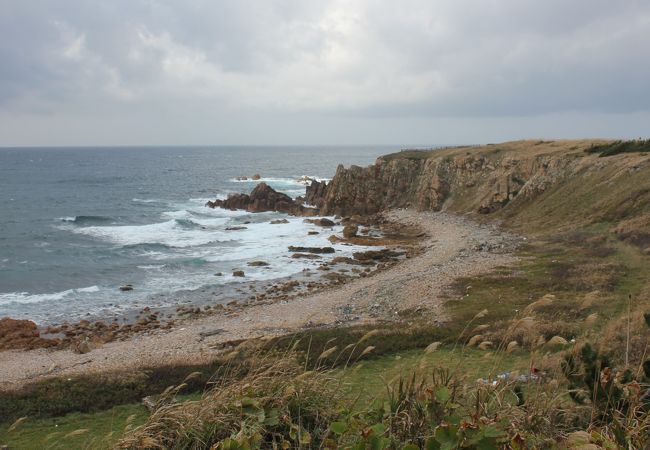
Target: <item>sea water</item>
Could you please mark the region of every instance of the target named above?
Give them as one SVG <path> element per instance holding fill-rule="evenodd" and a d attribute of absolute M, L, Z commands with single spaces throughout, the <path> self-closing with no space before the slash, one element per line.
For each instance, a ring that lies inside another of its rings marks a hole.
<path fill-rule="evenodd" d="M 242 282 L 283 278 L 317 266 L 317 261 L 291 258 L 287 246 L 330 246 L 329 233 L 307 234 L 320 227 L 280 213 L 252 213 L 207 208 L 205 202 L 237 192 L 249 192 L 261 180 L 292 197 L 305 194 L 304 176 L 326 180 L 333 176 L 338 164 L 369 165 L 380 155 L 399 150 L 395 147 L 207 147 L 36 148 L 0 148 L 0 317 L 28 318 L 42 325 L 106 314 L 124 313 L 146 306 L 164 307 L 191 301 L 195 292 L 208 292 L 214 296 Z M 335 245 L 338 256 L 352 252 L 349 246 Z M 268 267 L 250 267 L 246 263 L 258 260 L 269 262 Z M 245 270 L 246 278 L 232 277 L 233 270 Z M 134 291 L 120 292 L 119 286 L 133 284 Z M 287 218 L 288 224 L 270 224 L 277 218 Z M 262 175 L 259 181 L 249 180 L 254 173 Z"/>

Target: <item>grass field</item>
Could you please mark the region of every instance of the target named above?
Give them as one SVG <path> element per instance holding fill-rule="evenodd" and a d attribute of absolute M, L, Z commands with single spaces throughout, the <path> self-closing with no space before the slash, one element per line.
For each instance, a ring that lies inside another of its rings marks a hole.
<path fill-rule="evenodd" d="M 443 367 L 458 372 L 461 376 L 471 380 L 482 378 L 492 378 L 497 374 L 504 371 L 518 370 L 525 372 L 530 366 L 530 355 L 523 351 L 512 355 L 498 354 L 460 347 L 446 346 L 430 354 L 420 350 L 412 350 L 361 362 L 349 368 L 336 370 L 335 374 L 340 377 L 351 401 L 356 399 L 360 408 L 375 399 L 383 399 L 386 393 L 386 386 L 401 376 L 408 378 L 414 373 L 425 374 L 437 367 Z M 145 422 L 149 412 L 140 404 L 130 404 L 117 406 L 102 412 L 87 414 L 73 413 L 57 418 L 26 420 L 19 424 L 12 432 L 7 431 L 11 424 L 0 424 L 0 443 L 8 445 L 10 449 L 38 450 L 43 449 L 108 449 L 117 441 L 124 431 L 126 426 L 135 427 Z M 189 397 L 184 395 L 178 400 L 197 399 L 197 395 Z"/>

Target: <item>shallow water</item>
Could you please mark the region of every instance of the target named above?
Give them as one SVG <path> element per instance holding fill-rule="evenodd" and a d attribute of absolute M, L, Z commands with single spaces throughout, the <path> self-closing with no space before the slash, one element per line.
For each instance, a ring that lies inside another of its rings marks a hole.
<path fill-rule="evenodd" d="M 329 246 L 328 233 L 308 236 L 308 231 L 320 229 L 299 219 L 288 217 L 289 224 L 269 224 L 271 220 L 286 216 L 275 213 L 251 214 L 204 207 L 206 201 L 224 197 L 233 192 L 249 192 L 258 181 L 235 179 L 259 173 L 274 188 L 294 197 L 304 194 L 303 175 L 327 180 L 332 177 L 338 164 L 369 165 L 380 155 L 398 149 L 393 147 L 201 147 L 123 148 L 42 148 L 0 149 L 0 315 L 32 319 L 42 324 L 79 319 L 88 315 L 120 313 L 143 307 L 172 305 L 194 292 L 216 292 L 232 288 L 234 283 L 286 277 L 319 264 L 310 260 L 292 259 L 287 249 L 288 245 Z M 272 264 L 268 267 L 248 267 L 246 262 L 261 259 Z M 134 284 L 134 292 L 121 293 L 119 285 Z M 232 277 L 232 270 L 246 270 L 246 279 Z M 351 253 L 350 247 L 338 245 L 337 256 Z M 246 226 L 245 230 L 226 230 L 236 226 Z"/>

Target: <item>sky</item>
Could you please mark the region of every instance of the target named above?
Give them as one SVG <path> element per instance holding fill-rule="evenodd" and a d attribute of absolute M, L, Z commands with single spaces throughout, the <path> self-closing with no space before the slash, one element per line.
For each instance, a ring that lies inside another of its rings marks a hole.
<path fill-rule="evenodd" d="M 428 145 L 484 143 L 526 138 L 646 138 L 650 133 L 650 0 L 603 0 L 319 0 L 0 0 L 0 146 L 47 145 L 220 145 L 381 144 Z"/>

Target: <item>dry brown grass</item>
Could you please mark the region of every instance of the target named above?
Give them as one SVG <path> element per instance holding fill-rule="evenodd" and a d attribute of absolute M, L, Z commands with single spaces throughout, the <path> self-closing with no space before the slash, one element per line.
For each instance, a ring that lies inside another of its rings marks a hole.
<path fill-rule="evenodd" d="M 236 435 L 250 436 L 264 448 L 268 448 L 293 432 L 297 433 L 296 442 L 309 440 L 307 429 L 316 430 L 325 433 L 330 422 L 337 413 L 337 409 L 333 407 L 341 396 L 338 381 L 322 371 L 307 371 L 299 364 L 295 354 L 290 352 L 273 357 L 269 356 L 249 357 L 247 365 L 255 368 L 244 377 L 230 376 L 231 371 L 239 373 L 236 362 L 224 372 L 215 375 L 216 384 L 198 400 L 180 403 L 175 402 L 175 395 L 179 387 L 169 389 L 160 399 L 147 423 L 129 432 L 117 446 L 122 449 L 196 449 L 211 448 L 214 443 L 223 442 Z M 237 360 L 238 355 L 233 355 L 233 361 Z"/>

